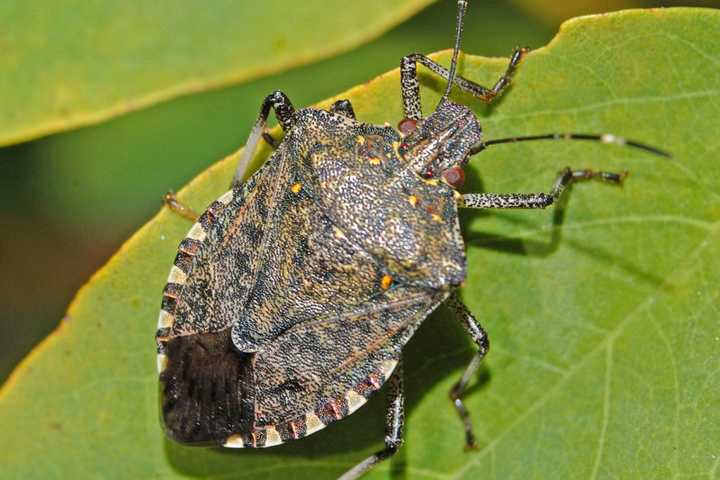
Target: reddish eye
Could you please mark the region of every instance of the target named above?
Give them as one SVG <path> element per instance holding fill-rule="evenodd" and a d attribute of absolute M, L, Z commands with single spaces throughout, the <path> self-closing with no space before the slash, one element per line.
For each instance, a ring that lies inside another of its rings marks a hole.
<path fill-rule="evenodd" d="M 417 121 L 413 119 L 405 118 L 399 122 L 398 127 L 399 131 L 405 136 L 406 136 L 413 132 L 417 127 Z"/>
<path fill-rule="evenodd" d="M 442 175 L 444 180 L 451 186 L 456 189 L 463 186 L 465 178 L 463 168 L 455 166 L 457 167 L 452 167 L 444 171 Z"/>

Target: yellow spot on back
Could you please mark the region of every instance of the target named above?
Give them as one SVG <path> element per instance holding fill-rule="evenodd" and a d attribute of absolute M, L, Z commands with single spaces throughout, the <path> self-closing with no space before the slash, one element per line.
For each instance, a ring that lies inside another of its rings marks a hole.
<path fill-rule="evenodd" d="M 381 279 L 380 284 L 381 288 L 385 290 L 386 290 L 391 286 L 393 278 L 389 275 L 384 275 Z"/>
<path fill-rule="evenodd" d="M 299 183 L 294 183 L 291 187 L 291 191 L 294 193 L 299 193 L 302 187 L 302 184 L 298 182 Z"/>
<path fill-rule="evenodd" d="M 397 157 L 400 157 L 399 149 L 400 145 L 400 142 L 396 141 L 395 140 L 392 144 L 392 147 L 394 152 Z"/>
<path fill-rule="evenodd" d="M 381 159 L 376 157 L 371 157 L 369 160 L 369 162 L 373 165 L 377 165 L 381 164 Z"/>
<path fill-rule="evenodd" d="M 434 221 L 438 222 L 442 222 L 442 218 L 438 215 L 436 214 L 432 214 L 431 217 Z"/>
<path fill-rule="evenodd" d="M 357 140 L 358 143 L 362 145 L 363 144 L 365 143 L 365 138 L 362 136 L 357 136 L 356 140 Z"/>
<path fill-rule="evenodd" d="M 418 201 L 418 198 L 414 195 L 409 195 L 408 198 L 409 203 L 413 206 L 416 206 Z"/>
<path fill-rule="evenodd" d="M 433 186 L 437 186 L 438 184 L 439 183 L 437 179 L 426 179 L 428 180 L 424 180 L 426 184 Z"/>
<path fill-rule="evenodd" d="M 334 226 L 333 225 L 333 230 L 336 237 L 341 239 L 345 239 L 346 237 L 342 231 L 338 227 Z"/>

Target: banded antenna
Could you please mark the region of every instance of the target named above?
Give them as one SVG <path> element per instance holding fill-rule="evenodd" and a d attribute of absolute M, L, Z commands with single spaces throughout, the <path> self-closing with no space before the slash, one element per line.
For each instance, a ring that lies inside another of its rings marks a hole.
<path fill-rule="evenodd" d="M 655 147 L 646 144 L 607 133 L 603 134 L 563 133 L 552 133 L 548 134 L 540 134 L 536 135 L 511 137 L 479 142 L 470 151 L 470 155 L 477 154 L 491 145 L 542 140 L 571 140 L 596 141 L 607 144 L 613 144 L 635 148 L 660 156 L 668 158 L 672 157 L 670 153 Z"/>

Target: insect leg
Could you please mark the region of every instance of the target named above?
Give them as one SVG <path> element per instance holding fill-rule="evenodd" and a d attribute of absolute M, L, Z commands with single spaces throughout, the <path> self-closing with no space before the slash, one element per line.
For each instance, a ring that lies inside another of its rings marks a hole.
<path fill-rule="evenodd" d="M 617 173 L 591 170 L 590 169 L 572 170 L 568 167 L 560 172 L 549 193 L 512 193 L 504 194 L 486 193 L 464 194 L 459 204 L 460 207 L 481 209 L 498 208 L 519 208 L 524 209 L 545 208 L 558 201 L 563 193 L 569 185 L 575 182 L 592 179 L 599 179 L 606 182 L 620 185 L 628 172 Z"/>
<path fill-rule="evenodd" d="M 241 182 L 260 139 L 263 135 L 268 116 L 271 108 L 275 111 L 276 118 L 284 131 L 289 130 L 293 125 L 295 109 L 286 95 L 280 91 L 275 91 L 266 97 L 262 104 L 259 115 L 249 136 L 235 172 L 232 184 L 233 186 Z"/>
<path fill-rule="evenodd" d="M 365 473 L 377 464 L 395 454 L 399 449 L 403 442 L 404 418 L 404 397 L 403 380 L 402 361 L 400 361 L 396 367 L 393 374 L 389 380 L 388 402 L 386 412 L 385 439 L 385 448 L 368 457 L 343 474 L 338 480 L 351 480 L 356 479 Z"/>
<path fill-rule="evenodd" d="M 263 131 L 262 136 L 263 140 L 274 150 L 278 148 L 280 143 L 276 140 L 272 136 L 268 131 Z"/>
<path fill-rule="evenodd" d="M 420 101 L 419 83 L 417 77 L 417 63 L 422 64 L 446 80 L 449 78 L 449 71 L 424 55 L 417 53 L 413 53 L 402 58 L 400 67 L 401 77 L 401 91 L 405 116 L 410 119 L 419 120 L 422 116 Z M 484 102 L 489 103 L 509 85 L 511 76 L 524 55 L 530 50 L 526 48 L 519 48 L 514 50 L 507 68 L 505 72 L 492 88 L 487 88 L 461 76 L 456 76 L 454 82 L 460 89 L 476 97 Z"/>
<path fill-rule="evenodd" d="M 453 312 L 457 319 L 461 321 L 470 334 L 478 348 L 478 352 L 474 355 L 458 382 L 453 386 L 450 392 L 450 397 L 464 425 L 466 440 L 466 449 L 472 449 L 476 447 L 475 438 L 469 413 L 462 401 L 462 397 L 466 387 L 470 380 L 474 377 L 481 362 L 489 350 L 489 343 L 487 334 L 475 317 L 459 298 L 455 291 L 449 297 L 447 301 L 447 305 Z"/>
<path fill-rule="evenodd" d="M 198 221 L 199 214 L 178 200 L 174 192 L 170 191 L 163 196 L 164 203 L 174 212 L 194 222 Z"/>
<path fill-rule="evenodd" d="M 336 101 L 330 108 L 330 112 L 340 114 L 352 119 L 356 118 L 354 110 L 350 101 L 346 99 Z"/>

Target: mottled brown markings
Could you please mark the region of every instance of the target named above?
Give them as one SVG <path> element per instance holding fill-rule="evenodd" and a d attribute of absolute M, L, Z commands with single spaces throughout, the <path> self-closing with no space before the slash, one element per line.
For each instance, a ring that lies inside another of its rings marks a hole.
<path fill-rule="evenodd" d="M 364 356 L 368 356 L 378 350 L 387 343 L 388 339 L 409 326 L 415 319 L 412 317 L 390 329 L 385 330 L 386 335 L 377 337 L 371 342 L 364 345 L 359 345 L 353 350 L 353 354 L 349 355 L 342 363 L 330 370 L 331 374 L 344 370 Z M 399 308 L 400 305 L 407 306 L 418 304 L 421 299 L 427 301 L 428 297 L 424 294 L 417 294 L 414 298 L 410 297 L 404 301 L 398 301 L 388 304 L 381 309 Z"/>
<path fill-rule="evenodd" d="M 215 222 L 217 217 L 212 211 L 206 210 L 198 219 L 197 223 L 201 225 L 204 231 L 208 231 L 212 229 L 213 225 Z"/>
<path fill-rule="evenodd" d="M 171 314 L 171 315 L 175 312 L 177 305 L 177 298 L 169 296 L 163 296 L 161 304 L 161 309 Z"/>
<path fill-rule="evenodd" d="M 382 375 L 382 373 L 378 374 L 370 374 L 367 379 L 373 389 L 376 390 L 380 388 L 381 384 L 380 379 L 380 375 Z"/>
<path fill-rule="evenodd" d="M 167 283 L 163 291 L 163 295 L 172 298 L 177 299 L 182 291 L 182 285 L 174 283 Z"/>
<path fill-rule="evenodd" d="M 305 414 L 304 415 L 275 426 L 276 429 L 280 435 L 280 438 L 284 441 L 299 439 L 307 435 L 307 427 Z"/>
<path fill-rule="evenodd" d="M 369 374 L 364 380 L 357 384 L 354 388 L 355 392 L 367 399 L 374 392 L 380 388 L 382 384 L 380 380 L 382 373 L 378 371 Z"/>
<path fill-rule="evenodd" d="M 177 250 L 191 256 L 194 256 L 202 246 L 202 242 L 188 238 L 184 238 L 181 242 Z"/>
<path fill-rule="evenodd" d="M 193 256 L 183 251 L 178 251 L 175 258 L 174 263 L 176 267 L 184 272 L 188 275 L 191 270 L 192 264 L 192 260 Z"/>
<path fill-rule="evenodd" d="M 257 429 L 259 430 L 254 430 L 244 436 L 245 446 L 247 448 L 262 448 L 266 445 L 267 437 L 267 432 L 263 429 Z"/>
<path fill-rule="evenodd" d="M 226 206 L 226 204 L 217 200 L 215 200 L 208 208 L 206 211 L 209 212 L 216 218 L 220 216 L 223 210 Z"/>
<path fill-rule="evenodd" d="M 341 419 L 348 415 L 348 408 L 347 401 L 343 398 L 337 398 L 329 401 L 317 408 L 314 412 L 325 425 Z"/>

